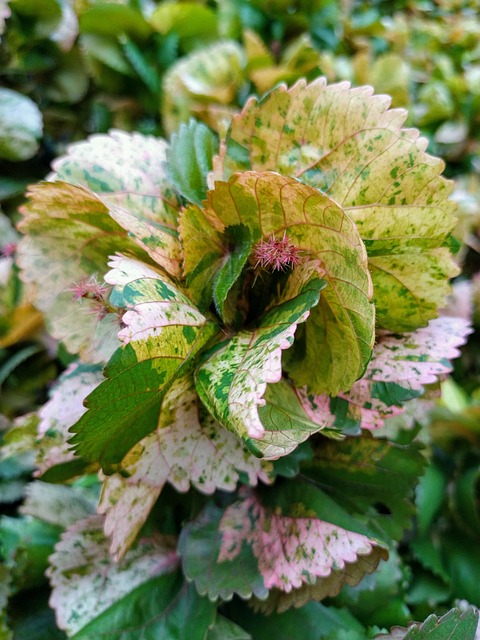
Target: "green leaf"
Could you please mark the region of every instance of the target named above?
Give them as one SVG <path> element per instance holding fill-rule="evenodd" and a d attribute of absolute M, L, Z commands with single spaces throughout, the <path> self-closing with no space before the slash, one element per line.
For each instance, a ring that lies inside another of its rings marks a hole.
<path fill-rule="evenodd" d="M 108 540 L 102 532 L 103 519 L 99 517 L 93 517 L 77 523 L 65 533 L 51 558 L 51 566 L 48 573 L 52 587 L 51 605 L 56 611 L 58 626 L 77 640 L 89 640 L 93 637 L 135 640 L 142 633 L 147 637 L 159 637 L 171 640 L 192 638 L 203 640 L 209 626 L 214 622 L 215 606 L 207 600 L 200 598 L 192 587 L 187 586 L 177 571 L 178 559 L 171 541 L 157 537 L 153 539 L 145 538 L 136 548 L 131 550 L 121 563 L 115 563 L 108 555 Z M 193 618 L 196 622 L 195 626 L 190 625 Z"/>
<path fill-rule="evenodd" d="M 80 354 L 85 361 L 100 362 L 108 359 L 117 346 L 117 317 L 96 299 L 76 298 L 74 291 L 75 287 L 93 279 L 101 286 L 101 278 L 107 269 L 108 257 L 118 250 L 119 244 L 134 255 L 141 252 L 128 237 L 126 231 L 110 217 L 107 207 L 88 189 L 60 182 L 38 184 L 29 190 L 30 202 L 23 207 L 24 218 L 18 228 L 26 235 L 19 244 L 17 252 L 17 262 L 22 271 L 22 279 L 28 283 L 36 306 L 45 313 L 48 328 L 52 336 L 62 341 L 70 352 Z"/>
<path fill-rule="evenodd" d="M 179 199 L 166 174 L 164 167 L 168 145 L 163 139 L 118 131 L 113 131 L 108 135 L 96 135 L 81 143 L 71 145 L 66 155 L 53 162 L 54 173 L 52 178 L 87 187 L 109 208 L 110 214 L 133 238 L 138 245 L 148 252 L 152 259 L 174 276 L 180 275 L 180 246 L 177 234 Z M 117 245 L 115 252 L 125 247 Z"/>
<path fill-rule="evenodd" d="M 355 633 L 355 640 L 366 640 L 367 636 L 362 626 L 347 609 L 342 609 L 331 606 L 326 606 L 317 602 L 311 602 L 300 608 L 294 608 L 282 613 L 272 613 L 267 616 L 260 613 L 254 613 L 244 605 L 237 601 L 231 606 L 236 620 L 240 621 L 247 631 L 251 632 L 256 640 L 290 640 L 299 636 L 316 640 L 342 638 L 339 634 L 347 631 Z"/>
<path fill-rule="evenodd" d="M 304 321 L 311 307 L 318 303 L 320 291 L 325 284 L 317 278 L 309 281 L 302 287 L 304 281 L 296 277 L 297 282 L 266 313 L 253 331 L 242 331 L 228 340 L 217 346 L 208 354 L 196 372 L 196 386 L 200 397 L 212 415 L 223 425 L 256 449 L 251 439 L 262 439 L 265 434 L 265 427 L 260 420 L 258 409 L 264 403 L 262 399 L 268 382 L 278 382 L 282 376 L 281 361 L 282 350 L 291 346 L 297 323 Z"/>
<path fill-rule="evenodd" d="M 209 322 L 167 278 L 141 263 L 118 255 L 111 263 L 115 268 L 108 276 L 110 284 L 118 284 L 124 301 L 130 308 L 123 317 L 124 329 L 118 334 L 125 346 L 116 351 L 105 369 L 106 380 L 89 395 L 85 402 L 88 410 L 70 430 L 76 434 L 71 440 L 77 453 L 88 460 L 99 461 L 104 469 L 112 471 L 111 465 L 119 463 L 132 446 L 156 428 L 161 404 L 165 393 L 176 378 L 183 376 L 190 369 L 197 354 L 217 332 L 216 326 Z"/>
<path fill-rule="evenodd" d="M 205 640 L 252 640 L 253 637 L 229 619 L 217 614 L 214 625 L 209 631 Z"/>
<path fill-rule="evenodd" d="M 10 89 L 0 87 L 0 158 L 12 161 L 26 160 L 34 156 L 38 148 L 43 129 L 42 115 L 36 104 L 28 97 Z"/>
<path fill-rule="evenodd" d="M 355 226 L 336 203 L 316 189 L 302 184 L 293 178 L 284 177 L 272 172 L 259 173 L 248 172 L 232 176 L 228 183 L 216 182 L 215 189 L 208 192 L 204 215 L 213 228 L 220 231 L 226 227 L 241 224 L 249 227 L 256 243 L 286 236 L 291 244 L 298 250 L 301 260 L 306 264 L 315 265 L 319 276 L 325 278 L 327 285 L 319 304 L 312 312 L 301 334 L 301 339 L 286 357 L 285 368 L 297 385 L 308 385 L 314 390 L 335 395 L 341 390 L 347 390 L 362 373 L 370 357 L 374 338 L 373 307 L 369 301 L 372 293 L 370 278 L 367 267 L 365 249 Z"/>
<path fill-rule="evenodd" d="M 429 616 L 421 625 L 417 623 L 409 627 L 408 630 L 396 629 L 393 634 L 374 636 L 380 640 L 474 640 L 478 621 L 478 611 L 470 607 L 466 611 L 461 612 L 457 609 L 452 609 L 448 613 L 441 617 L 434 615 Z"/>
<path fill-rule="evenodd" d="M 405 529 L 410 526 L 414 508 L 411 499 L 412 490 L 423 469 L 425 462 L 416 445 L 402 446 L 378 439 L 373 439 L 368 433 L 359 438 L 348 438 L 339 442 L 325 441 L 317 448 L 314 460 L 302 463 L 302 473 L 312 480 L 348 512 L 356 516 L 387 543 L 392 539 L 400 539 Z"/>
<path fill-rule="evenodd" d="M 227 227 L 224 236 L 228 242 L 229 250 L 224 259 L 223 263 L 216 274 L 213 285 L 213 298 L 217 311 L 222 319 L 227 324 L 235 324 L 237 319 L 239 325 L 243 316 L 238 309 L 239 279 L 251 253 L 253 244 L 249 228 L 242 225 Z"/>
<path fill-rule="evenodd" d="M 426 140 L 418 137 L 418 131 L 402 128 L 407 113 L 402 110 L 388 110 L 390 99 L 386 96 L 373 96 L 371 87 L 350 88 L 347 82 L 328 86 L 323 78 L 308 84 L 302 79 L 290 89 L 280 85 L 260 101 L 251 98 L 240 115 L 234 118 L 227 137 L 226 149 L 215 164 L 217 177 L 228 178 L 234 171 L 277 171 L 285 176 L 294 176 L 301 181 L 319 189 L 337 203 L 358 226 L 367 248 L 374 287 L 375 304 L 378 309 L 377 325 L 395 331 L 411 330 L 434 318 L 448 291 L 447 280 L 458 273 L 448 250 L 443 245 L 455 222 L 452 213 L 453 205 L 446 200 L 453 185 L 440 176 L 445 163 L 425 153 Z"/>
<path fill-rule="evenodd" d="M 191 2 L 178 2 L 175 0 L 169 0 L 156 7 L 150 18 L 150 23 L 154 29 L 163 35 L 174 33 L 180 37 L 186 39 L 199 38 L 203 40 L 213 40 L 217 38 L 217 17 L 215 11 L 209 7 Z"/>
<path fill-rule="evenodd" d="M 89 6 L 87 10 L 82 13 L 80 17 L 80 28 L 82 33 L 91 33 L 103 35 L 116 36 L 123 33 L 129 34 L 133 37 L 142 39 L 147 38 L 151 31 L 149 24 L 145 20 L 140 12 L 125 4 L 120 4 L 108 2 L 100 2 Z"/>
<path fill-rule="evenodd" d="M 182 124 L 178 132 L 173 134 L 167 154 L 167 174 L 176 190 L 190 202 L 200 205 L 205 198 L 207 189 L 207 176 L 212 168 L 212 158 L 218 151 L 218 138 L 207 126 L 192 119 L 188 124 Z"/>

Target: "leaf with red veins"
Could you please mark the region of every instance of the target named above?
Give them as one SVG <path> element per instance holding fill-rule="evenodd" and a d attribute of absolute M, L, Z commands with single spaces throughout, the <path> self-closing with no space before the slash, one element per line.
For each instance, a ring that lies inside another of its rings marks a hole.
<path fill-rule="evenodd" d="M 94 516 L 77 522 L 65 532 L 50 558 L 50 566 L 47 572 L 52 588 L 50 606 L 55 610 L 58 627 L 66 631 L 71 636 L 81 632 L 84 627 L 116 605 L 120 601 L 124 601 L 126 607 L 130 597 L 134 595 L 137 588 L 156 577 L 174 572 L 178 565 L 178 557 L 170 542 L 162 538 L 144 540 L 133 550 L 128 553 L 121 564 L 117 564 L 110 558 L 108 549 L 109 543 L 103 532 L 103 517 Z M 119 631 L 110 629 L 116 634 L 120 635 Z"/>
<path fill-rule="evenodd" d="M 272 464 L 261 461 L 245 451 L 234 435 L 224 429 L 208 415 L 200 416 L 198 398 L 190 378 L 183 378 L 172 385 L 163 402 L 157 430 L 140 441 L 124 458 L 119 472 L 105 478 L 98 511 L 106 515 L 105 532 L 112 540 L 111 553 L 117 559 L 122 557 L 134 540 L 149 514 L 165 483 L 169 482 L 177 491 L 186 492 L 193 486 L 203 494 L 212 494 L 217 490 L 232 491 L 236 488 L 240 472 L 245 474 L 250 485 L 255 486 L 259 479 L 266 483 L 271 482 Z"/>
<path fill-rule="evenodd" d="M 403 404 L 422 394 L 424 385 L 431 384 L 444 377 L 452 371 L 450 360 L 460 355 L 459 347 L 465 343 L 467 337 L 472 331 L 469 320 L 445 316 L 431 320 L 428 326 L 412 332 L 396 335 L 383 332 L 379 334 L 372 358 L 362 379 L 354 383 L 348 392 L 339 394 L 335 399 L 325 395 L 309 394 L 305 387 L 296 392 L 306 412 L 312 421 L 332 427 L 352 426 L 352 421 L 365 429 L 376 429 L 383 426 L 384 419 L 398 415 L 404 411 Z"/>
<path fill-rule="evenodd" d="M 38 434 L 41 439 L 38 447 L 36 476 L 43 474 L 53 467 L 72 462 L 77 459 L 68 442 L 71 435 L 67 430 L 87 411 L 83 403 L 86 396 L 101 383 L 103 379 L 101 368 L 93 366 L 73 364 L 64 372 L 51 392 L 49 401 L 39 410 L 39 419 Z"/>

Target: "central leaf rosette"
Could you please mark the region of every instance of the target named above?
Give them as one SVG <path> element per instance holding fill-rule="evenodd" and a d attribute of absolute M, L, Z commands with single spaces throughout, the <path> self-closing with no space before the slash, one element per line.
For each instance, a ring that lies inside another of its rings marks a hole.
<path fill-rule="evenodd" d="M 374 339 L 374 309 L 371 302 L 372 292 L 365 249 L 355 225 L 334 201 L 314 188 L 273 172 L 247 172 L 232 176 L 228 182 L 217 182 L 214 189 L 208 192 L 205 207 L 190 206 L 181 215 L 180 230 L 185 256 L 184 268 L 187 284 L 201 306 L 208 307 L 212 300 L 223 319 L 235 318 L 234 309 L 243 310 L 247 320 L 247 328 L 214 349 L 197 371 L 197 388 L 204 403 L 225 426 L 251 438 L 263 438 L 265 429 L 260 423 L 257 408 L 264 403 L 265 384 L 279 382 L 282 376 L 280 349 L 293 345 L 282 366 L 296 385 L 307 385 L 317 393 L 326 392 L 334 395 L 349 388 L 362 373 L 370 358 Z M 253 275 L 252 258 L 256 256 L 255 248 L 271 242 L 273 237 L 281 241 L 286 239 L 300 262 L 289 275 L 272 276 L 259 266 Z M 298 296 L 302 290 L 316 276 L 323 279 L 326 285 L 318 303 L 310 306 L 309 317 L 293 316 L 282 318 L 282 305 Z M 294 323 L 305 320 L 298 343 L 293 343 Z M 235 244 L 235 234 L 229 230 L 245 229 L 239 242 L 240 249 Z M 252 308 L 265 314 L 248 322 Z M 250 257 L 241 247 L 249 237 Z M 219 300 L 215 293 L 220 289 L 223 293 Z M 202 229 L 202 239 L 198 237 L 198 229 Z"/>

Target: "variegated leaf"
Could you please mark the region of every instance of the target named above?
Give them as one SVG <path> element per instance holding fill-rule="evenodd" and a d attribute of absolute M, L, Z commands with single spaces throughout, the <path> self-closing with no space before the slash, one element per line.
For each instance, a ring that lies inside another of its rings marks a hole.
<path fill-rule="evenodd" d="M 75 475 L 76 463 L 83 467 L 82 461 L 77 459 L 68 443 L 70 435 L 68 430 L 81 416 L 86 410 L 83 402 L 87 395 L 97 387 L 103 379 L 101 368 L 97 366 L 79 365 L 73 364 L 64 372 L 51 392 L 50 399 L 39 411 L 39 417 L 38 434 L 40 438 L 37 451 L 37 475 L 42 475 L 58 465 L 70 465 Z"/>
<path fill-rule="evenodd" d="M 452 371 L 451 360 L 461 355 L 458 348 L 464 344 L 468 335 L 472 332 L 469 322 L 462 318 L 443 316 L 429 322 L 427 327 L 399 335 L 394 335 L 384 332 L 379 335 L 374 349 L 373 356 L 362 379 L 356 382 L 348 392 L 339 394 L 336 398 L 308 393 L 306 388 L 296 390 L 300 401 L 311 420 L 330 427 L 351 428 L 357 425 L 365 429 L 374 429 L 382 427 L 385 418 L 397 415 L 404 411 L 403 404 L 409 400 L 422 394 L 424 385 L 432 384 Z"/>
<path fill-rule="evenodd" d="M 336 203 L 316 189 L 303 184 L 292 178 L 284 177 L 272 172 L 259 173 L 248 172 L 232 177 L 228 183 L 217 182 L 214 190 L 208 192 L 203 216 L 218 231 L 237 225 L 244 225 L 250 229 L 254 243 L 268 242 L 273 237 L 279 239 L 286 236 L 304 263 L 315 262 L 320 276 L 325 278 L 328 284 L 317 307 L 313 310 L 304 330 L 301 349 L 293 349 L 286 362 L 286 368 L 296 384 L 307 384 L 317 391 L 335 394 L 350 387 L 363 371 L 370 357 L 374 336 L 373 306 L 370 302 L 372 291 L 367 265 L 365 249 L 355 226 Z M 210 273 L 216 256 L 212 252 L 211 259 L 204 265 L 204 276 Z"/>
<path fill-rule="evenodd" d="M 98 460 L 105 470 L 113 472 L 112 465 L 118 464 L 133 446 L 157 427 L 160 408 L 164 395 L 175 379 L 183 376 L 193 365 L 197 354 L 217 332 L 216 326 L 210 322 L 191 304 L 189 300 L 166 276 L 162 276 L 155 270 L 135 260 L 120 256 L 112 260 L 113 269 L 106 278 L 114 286 L 113 299 L 129 308 L 123 317 L 124 328 L 118 334 L 125 346 L 116 351 L 105 370 L 106 380 L 89 395 L 85 403 L 89 409 L 70 430 L 76 434 L 71 440 L 77 452 L 88 460 Z"/>
<path fill-rule="evenodd" d="M 259 408 L 265 404 L 264 395 L 268 383 L 279 382 L 282 376 L 282 351 L 291 346 L 297 323 L 305 321 L 311 308 L 318 303 L 320 292 L 325 283 L 317 278 L 303 280 L 296 271 L 290 278 L 296 283 L 286 287 L 282 295 L 271 307 L 260 320 L 256 329 L 249 331 L 244 330 L 214 348 L 206 357 L 196 372 L 196 386 L 201 399 L 211 413 L 219 422 L 238 436 L 255 452 L 262 455 L 252 440 L 261 440 L 265 434 L 265 426 L 259 417 Z"/>
<path fill-rule="evenodd" d="M 440 176 L 445 163 L 425 153 L 427 141 L 418 137 L 418 131 L 402 128 L 407 113 L 400 109 L 389 110 L 390 97 L 375 96 L 371 87 L 351 88 L 347 82 L 328 86 L 322 77 L 309 84 L 302 79 L 289 89 L 284 86 L 277 87 L 261 101 L 251 98 L 242 112 L 233 119 L 221 157 L 214 162 L 216 177 L 227 178 L 235 171 L 277 171 L 317 188 L 334 200 L 357 225 L 366 245 L 375 292 L 375 304 L 378 311 L 377 326 L 394 331 L 412 330 L 434 317 L 448 290 L 447 279 L 459 273 L 444 245 L 454 225 L 453 205 L 446 200 L 453 185 Z"/>
<path fill-rule="evenodd" d="M 106 299 L 107 292 L 102 290 L 102 278 L 107 269 L 108 256 L 116 251 L 119 245 L 126 251 L 134 255 L 142 253 L 128 237 L 126 231 L 112 219 L 105 204 L 101 202 L 95 194 L 82 187 L 78 187 L 65 183 L 41 183 L 29 190 L 30 201 L 22 209 L 24 217 L 18 228 L 26 235 L 18 245 L 18 262 L 23 280 L 29 284 L 35 304 L 45 314 L 49 330 L 54 337 L 63 341 L 69 351 L 79 354 L 84 361 L 96 363 L 108 360 L 118 344 L 116 337 L 117 317 L 110 308 Z M 82 296 L 82 287 L 91 282 L 98 282 L 99 295 L 88 298 Z"/>
<path fill-rule="evenodd" d="M 255 494 L 244 492 L 243 498 L 229 506 L 223 514 L 211 510 L 187 527 L 182 534 L 179 547 L 185 574 L 195 582 L 198 590 L 212 598 L 230 599 L 235 592 L 244 597 L 257 596 L 256 606 L 270 612 L 276 609 L 282 611 L 293 605 L 300 606 L 310 599 L 320 599 L 337 593 L 343 584 L 357 584 L 365 574 L 374 571 L 380 560 L 389 556 L 383 546 L 363 532 L 361 524 L 356 522 L 319 491 L 305 483 L 297 482 L 296 488 L 290 487 L 270 498 L 268 507 Z M 290 498 L 294 498 L 291 504 L 287 504 Z M 353 524 L 354 530 L 347 528 Z"/>
<path fill-rule="evenodd" d="M 79 638 L 89 638 L 93 632 L 95 637 L 105 637 L 105 631 L 102 627 L 102 619 L 110 614 L 110 638 L 133 638 L 121 627 L 122 619 L 114 612 L 119 607 L 130 612 L 129 604 L 142 608 L 141 604 L 145 597 L 144 585 L 155 591 L 162 585 L 169 591 L 178 583 L 177 574 L 178 558 L 170 541 L 161 538 L 144 540 L 126 556 L 121 564 L 117 564 L 109 557 L 108 540 L 103 533 L 103 517 L 94 516 L 77 522 L 63 534 L 61 541 L 56 545 L 54 554 L 50 558 L 48 574 L 52 588 L 50 604 L 55 611 L 58 627 Z M 160 589 L 155 616 L 149 610 L 150 618 L 138 619 L 135 633 L 139 632 L 140 626 L 147 627 L 162 616 L 162 589 Z M 127 615 L 127 625 L 131 626 L 135 620 Z M 94 633 L 96 623 L 100 625 Z M 177 586 L 172 595 L 178 590 Z"/>
<path fill-rule="evenodd" d="M 132 543 L 167 481 L 180 492 L 187 492 L 192 485 L 202 493 L 211 494 L 216 490 L 232 491 L 236 488 L 241 472 L 249 485 L 256 485 L 259 479 L 267 483 L 271 481 L 272 467 L 270 463 L 262 462 L 244 450 L 234 435 L 224 429 L 207 414 L 203 416 L 191 378 L 176 380 L 168 391 L 162 405 L 157 429 L 134 446 L 122 462 L 119 472 L 105 479 L 99 506 L 100 513 L 106 514 L 105 533 L 112 538 L 111 553 L 117 558 L 122 557 Z"/>
<path fill-rule="evenodd" d="M 180 205 L 178 197 L 164 170 L 168 145 L 164 139 L 113 130 L 109 135 L 99 134 L 90 137 L 87 141 L 70 145 L 66 155 L 53 162 L 54 172 L 50 179 L 63 180 L 72 184 L 86 187 L 95 193 L 108 207 L 112 216 L 156 262 L 173 275 L 179 275 L 180 249 L 177 232 L 177 221 Z"/>

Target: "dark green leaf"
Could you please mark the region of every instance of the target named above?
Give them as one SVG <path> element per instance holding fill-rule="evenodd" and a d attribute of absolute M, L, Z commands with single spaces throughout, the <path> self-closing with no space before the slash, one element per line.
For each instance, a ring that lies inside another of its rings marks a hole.
<path fill-rule="evenodd" d="M 206 196 L 207 186 L 207 176 L 212 168 L 212 158 L 218 151 L 218 138 L 207 126 L 192 119 L 188 124 L 182 124 L 178 132 L 173 134 L 169 150 L 167 154 L 167 168 L 168 176 L 178 192 L 190 202 L 200 205 Z"/>

